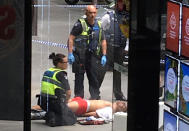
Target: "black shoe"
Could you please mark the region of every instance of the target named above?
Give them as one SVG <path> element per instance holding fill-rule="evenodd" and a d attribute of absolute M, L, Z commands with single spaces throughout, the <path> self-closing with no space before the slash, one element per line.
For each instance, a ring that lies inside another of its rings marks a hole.
<path fill-rule="evenodd" d="M 46 125 L 47 125 L 51 127 L 55 127 L 56 126 L 54 121 L 46 121 Z"/>
<path fill-rule="evenodd" d="M 45 116 L 46 112 L 42 110 L 33 110 L 32 108 L 31 113 L 31 120 L 40 120 L 45 119 Z"/>
<path fill-rule="evenodd" d="M 48 126 L 53 127 L 57 126 L 56 125 L 55 117 L 55 113 L 53 112 L 50 112 L 46 113 L 45 119 L 46 121 L 45 122 Z"/>

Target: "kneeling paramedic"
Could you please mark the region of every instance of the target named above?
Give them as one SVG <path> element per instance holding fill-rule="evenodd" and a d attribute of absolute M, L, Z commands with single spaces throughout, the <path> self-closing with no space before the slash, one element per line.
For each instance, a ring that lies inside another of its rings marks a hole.
<path fill-rule="evenodd" d="M 100 92 L 99 90 L 100 86 L 99 77 L 98 79 L 99 73 L 99 67 L 105 67 L 106 61 L 106 41 L 104 33 L 101 27 L 101 22 L 96 19 L 95 19 L 97 12 L 97 8 L 93 5 L 88 5 L 86 8 L 86 18 L 82 18 L 77 21 L 71 31 L 68 41 L 68 60 L 70 64 L 73 64 L 72 69 L 72 70 L 75 74 L 75 84 L 74 91 L 75 97 L 80 96 L 78 97 L 84 98 L 84 86 L 83 84 L 84 80 L 84 76 L 85 70 L 87 75 L 89 86 L 89 90 L 91 97 L 90 99 L 100 99 Z M 75 49 L 73 49 L 73 46 L 75 46 Z"/>
<path fill-rule="evenodd" d="M 67 65 L 68 61 L 66 56 L 62 54 L 57 54 L 53 53 L 49 55 L 49 59 L 52 59 L 55 67 L 53 67 L 44 72 L 41 84 L 41 91 L 40 98 L 38 101 L 38 106 L 39 104 L 42 108 L 44 110 L 47 112 L 45 117 L 46 123 L 47 125 L 52 126 L 72 125 L 76 123 L 76 117 L 74 113 L 67 107 L 67 102 L 71 95 L 71 92 L 69 84 L 67 78 L 67 74 L 65 70 L 67 67 Z"/>

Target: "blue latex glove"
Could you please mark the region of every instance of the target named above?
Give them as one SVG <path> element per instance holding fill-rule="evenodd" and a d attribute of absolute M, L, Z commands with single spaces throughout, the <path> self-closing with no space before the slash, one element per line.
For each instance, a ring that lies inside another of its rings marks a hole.
<path fill-rule="evenodd" d="M 101 59 L 101 62 L 102 66 L 105 66 L 107 60 L 105 55 L 103 55 Z"/>
<path fill-rule="evenodd" d="M 68 60 L 69 64 L 71 64 L 75 61 L 75 57 L 74 57 L 73 53 L 69 53 L 68 56 Z"/>

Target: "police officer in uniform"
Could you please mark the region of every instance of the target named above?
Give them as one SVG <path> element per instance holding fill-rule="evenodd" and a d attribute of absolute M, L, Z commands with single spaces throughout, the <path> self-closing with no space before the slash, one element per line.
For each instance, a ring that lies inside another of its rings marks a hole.
<path fill-rule="evenodd" d="M 76 117 L 72 111 L 67 107 L 67 103 L 70 98 L 71 94 L 71 92 L 67 77 L 67 74 L 65 70 L 67 69 L 67 65 L 68 61 L 66 56 L 62 54 L 57 54 L 53 53 L 49 55 L 49 59 L 52 59 L 55 67 L 53 67 L 44 72 L 41 84 L 41 96 L 39 100 L 38 101 L 38 105 L 40 105 L 43 110 L 47 112 L 46 115 L 46 124 L 50 126 L 73 125 L 76 121 Z"/>
<path fill-rule="evenodd" d="M 116 63 L 122 65 L 123 63 L 124 54 L 124 50 L 126 45 L 127 38 L 126 37 L 123 33 L 121 29 L 121 27 L 125 26 L 125 19 L 127 14 L 126 13 L 124 10 L 125 9 L 125 5 L 123 0 L 116 0 L 116 4 L 115 11 L 114 10 L 110 10 L 103 16 L 101 20 L 102 22 L 102 26 L 105 31 L 105 33 L 108 45 L 107 54 L 108 60 L 111 66 L 113 67 L 115 62 Z M 121 90 L 121 72 L 117 71 L 118 70 L 113 69 L 113 92 L 116 99 L 117 100 L 126 100 L 126 99 Z"/>
<path fill-rule="evenodd" d="M 79 19 L 74 25 L 74 26 L 70 34 L 68 41 L 68 60 L 70 64 L 73 64 L 72 69 L 75 74 L 75 82 L 74 93 L 76 98 L 78 96 L 84 98 L 84 84 L 83 86 L 84 78 L 84 73 L 86 72 L 89 83 L 89 91 L 91 96 L 90 99 L 100 99 L 100 84 L 98 78 L 98 67 L 97 65 L 101 64 L 102 67 L 104 67 L 106 63 L 106 41 L 104 33 L 101 27 L 101 23 L 96 18 L 97 10 L 95 6 L 93 5 L 88 5 L 86 8 L 86 18 Z"/>

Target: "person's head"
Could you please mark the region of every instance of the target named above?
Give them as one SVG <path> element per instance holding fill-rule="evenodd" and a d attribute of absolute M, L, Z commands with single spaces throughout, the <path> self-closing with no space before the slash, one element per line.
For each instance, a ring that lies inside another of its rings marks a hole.
<path fill-rule="evenodd" d="M 93 23 L 94 25 L 94 21 L 96 17 L 97 13 L 97 7 L 96 9 L 95 5 L 88 5 L 85 10 L 86 11 L 85 14 L 87 18 L 88 23 L 92 25 Z"/>
<path fill-rule="evenodd" d="M 49 55 L 49 59 L 52 59 L 53 60 L 53 64 L 56 68 L 63 69 L 61 70 L 67 69 L 67 65 L 68 61 L 66 56 L 63 54 L 58 53 L 60 54 L 55 54 L 54 52 Z"/>
<path fill-rule="evenodd" d="M 123 101 L 116 101 L 116 103 L 115 101 L 113 105 L 114 111 L 115 112 L 126 112 L 127 110 L 127 102 Z"/>
<path fill-rule="evenodd" d="M 125 9 L 126 8 L 123 0 L 116 0 L 116 7 L 115 7 L 117 11 L 124 11 Z"/>

